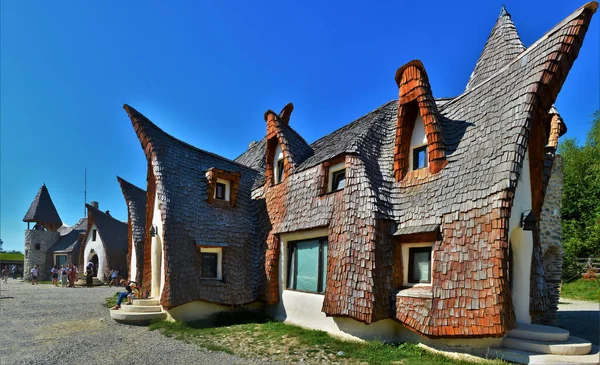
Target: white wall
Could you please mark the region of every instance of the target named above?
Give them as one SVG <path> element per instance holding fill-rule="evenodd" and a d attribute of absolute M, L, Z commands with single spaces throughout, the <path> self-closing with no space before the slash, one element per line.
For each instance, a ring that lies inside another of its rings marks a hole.
<path fill-rule="evenodd" d="M 135 242 L 132 236 L 131 249 L 131 259 L 129 267 L 130 268 L 129 273 L 130 271 L 130 279 L 128 280 L 135 281 L 136 276 L 137 274 L 137 262 L 136 251 Z"/>
<path fill-rule="evenodd" d="M 509 222 L 509 227 L 511 247 L 513 257 L 512 294 L 514 308 L 517 322 L 527 323 L 531 323 L 531 318 L 529 310 L 530 302 L 530 274 L 533 246 L 533 240 L 532 231 L 524 231 L 520 226 L 521 214 L 526 211 L 532 209 L 532 202 L 530 178 L 528 150 L 525 156 L 521 173 L 517 185 Z"/>
<path fill-rule="evenodd" d="M 93 255 L 89 254 L 93 248 L 98 258 L 97 278 L 102 281 L 104 280 L 104 273 L 107 264 L 106 255 L 102 241 L 101 237 L 98 231 L 96 233 L 96 240 L 92 242 L 93 236 L 93 230 L 97 230 L 97 226 L 93 225 L 87 238 L 85 246 L 83 267 L 85 273 L 85 268 L 90 259 Z"/>
<path fill-rule="evenodd" d="M 427 137 L 425 132 L 424 123 L 423 119 L 418 112 L 414 125 L 413 131 L 411 137 L 410 149 L 409 156 L 409 171 L 413 171 L 413 149 L 427 144 Z"/>
<path fill-rule="evenodd" d="M 159 203 L 158 194 L 155 193 L 154 207 L 153 214 L 152 223 L 155 227 L 156 231 L 156 236 L 152 237 L 151 252 L 152 283 L 151 288 L 151 296 L 156 297 L 160 297 L 164 286 L 165 280 L 164 269 L 165 271 L 164 262 L 164 249 L 162 240 L 163 234 L 163 228 Z"/>

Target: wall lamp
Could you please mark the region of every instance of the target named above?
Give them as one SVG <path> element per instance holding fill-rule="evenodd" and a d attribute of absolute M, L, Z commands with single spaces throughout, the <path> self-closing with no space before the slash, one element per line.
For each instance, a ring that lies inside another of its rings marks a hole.
<path fill-rule="evenodd" d="M 524 211 L 521 215 L 521 226 L 523 230 L 528 231 L 533 231 L 535 228 L 537 223 L 536 218 L 532 210 L 526 210 L 528 211 Z"/>

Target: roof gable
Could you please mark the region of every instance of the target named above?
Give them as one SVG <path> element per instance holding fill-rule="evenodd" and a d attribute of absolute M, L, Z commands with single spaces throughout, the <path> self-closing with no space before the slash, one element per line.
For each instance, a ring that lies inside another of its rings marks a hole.
<path fill-rule="evenodd" d="M 132 235 L 134 242 L 144 242 L 145 238 L 146 210 L 146 202 L 147 200 L 146 191 L 136 186 L 117 176 L 118 181 L 122 190 L 124 197 L 128 207 L 129 220 L 131 225 Z"/>
<path fill-rule="evenodd" d="M 92 219 L 93 223 L 96 227 L 101 238 L 108 258 L 115 258 L 120 259 L 126 256 L 128 248 L 128 231 L 127 224 L 118 220 L 106 213 L 101 211 L 93 206 L 86 204 L 86 207 Z M 90 227 L 88 222 L 88 232 Z"/>
<path fill-rule="evenodd" d="M 30 206 L 23 219 L 24 222 L 42 222 L 55 224 L 59 227 L 63 224 L 54 205 L 45 184 L 43 184 Z"/>

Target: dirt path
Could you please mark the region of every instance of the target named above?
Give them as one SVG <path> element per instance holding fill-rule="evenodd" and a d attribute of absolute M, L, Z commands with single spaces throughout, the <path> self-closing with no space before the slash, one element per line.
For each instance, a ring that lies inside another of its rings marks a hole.
<path fill-rule="evenodd" d="M 156 331 L 150 331 L 145 327 L 123 325 L 115 322 L 109 317 L 109 310 L 102 305 L 106 298 L 114 294 L 118 289 L 105 287 L 85 288 L 56 288 L 48 284 L 35 286 L 16 280 L 9 279 L 9 283 L 0 285 L 0 349 L 0 365 L 26 364 L 151 364 L 265 364 L 259 360 L 244 359 L 221 352 L 213 352 L 201 349 L 194 345 L 166 337 Z"/>

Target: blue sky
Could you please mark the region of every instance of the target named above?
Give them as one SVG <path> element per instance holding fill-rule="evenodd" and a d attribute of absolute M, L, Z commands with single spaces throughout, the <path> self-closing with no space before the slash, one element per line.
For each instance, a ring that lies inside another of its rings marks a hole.
<path fill-rule="evenodd" d="M 72 225 L 83 215 L 84 166 L 87 170 L 87 198 L 100 201 L 100 208 L 125 221 L 128 212 L 116 179 L 117 175 L 145 189 L 146 161 L 122 104 L 129 103 L 169 133 L 193 145 L 233 159 L 243 152 L 251 141 L 261 139 L 265 132 L 263 114 L 268 108 L 278 111 L 289 101 L 296 105 L 290 124 L 310 143 L 398 96 L 394 78 L 396 69 L 413 58 L 424 61 L 435 97 L 456 96 L 462 92 L 500 10 L 502 1 L 447 2 L 443 1 L 319 2 L 291 1 L 267 2 L 126 1 L 1 1 L 0 198 L 0 234 L 6 250 L 23 249 L 23 216 L 44 181 L 63 221 Z M 600 31 L 598 15 L 594 17 L 583 46 L 556 103 L 568 127 L 567 136 L 584 140 L 592 113 L 599 108 Z M 581 5 L 581 1 L 504 1 L 526 47 Z"/>

